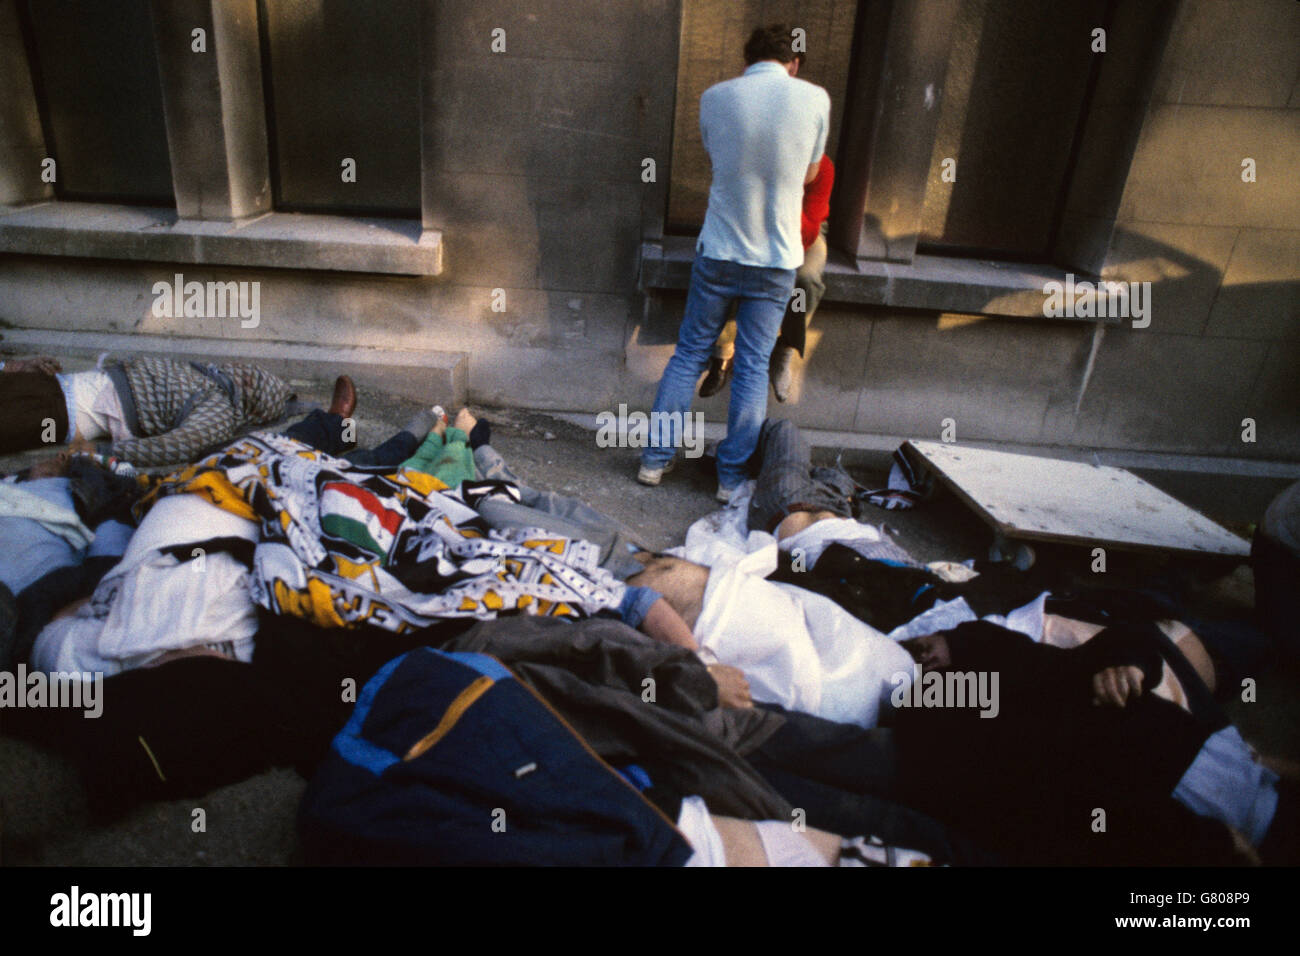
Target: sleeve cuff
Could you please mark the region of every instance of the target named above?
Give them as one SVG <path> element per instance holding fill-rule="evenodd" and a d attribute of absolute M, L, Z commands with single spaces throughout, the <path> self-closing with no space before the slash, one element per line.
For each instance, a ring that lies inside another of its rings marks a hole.
<path fill-rule="evenodd" d="M 628 586 L 619 607 L 619 614 L 623 622 L 633 627 L 639 627 L 644 620 L 650 609 L 663 595 L 651 588 L 642 586 Z"/>

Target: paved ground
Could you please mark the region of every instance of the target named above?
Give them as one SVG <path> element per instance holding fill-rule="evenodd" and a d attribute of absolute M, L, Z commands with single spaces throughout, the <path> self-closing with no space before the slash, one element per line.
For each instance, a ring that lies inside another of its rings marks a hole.
<path fill-rule="evenodd" d="M 293 814 L 305 783 L 292 771 L 272 771 L 196 799 L 145 806 L 111 827 L 90 828 L 77 772 L 60 758 L 0 736 L 0 863 L 18 864 L 145 865 L 270 865 L 294 862 Z M 592 432 L 540 413 L 487 409 L 484 414 L 494 423 L 493 442 L 524 481 L 581 498 L 639 530 L 647 547 L 662 548 L 680 543 L 690 523 L 713 508 L 714 478 L 697 462 L 689 462 L 656 490 L 634 483 L 635 453 L 628 449 L 597 449 Z M 914 512 L 882 512 L 874 519 L 894 528 L 901 544 L 923 561 L 980 557 L 988 546 L 988 531 L 953 499 L 940 497 Z M 1234 715 L 1248 737 L 1268 750 L 1300 760 L 1300 673 L 1293 666 L 1259 675 L 1259 703 L 1236 706 Z M 1112 557 L 1108 571 L 1113 580 L 1148 581 L 1154 574 L 1195 574 L 1197 609 L 1202 613 L 1244 615 L 1254 599 L 1250 574 L 1244 567 L 1224 575 L 1171 562 Z M 1181 477 L 1168 489 L 1242 532 L 1283 483 L 1264 480 L 1202 481 Z M 357 414 L 359 442 L 364 446 L 382 440 L 408 418 L 416 406 L 394 397 L 363 392 Z M 1044 549 L 1031 573 L 1049 582 L 1088 573 L 1088 554 L 1076 549 Z M 865 484 L 883 484 L 885 459 L 855 475 Z M 207 832 L 194 834 L 189 826 L 193 808 L 206 810 Z M 32 456 L 0 457 L 0 472 L 23 466 Z M 302 398 L 327 401 L 326 391 L 320 389 Z M 829 449 L 818 457 L 834 457 Z"/>

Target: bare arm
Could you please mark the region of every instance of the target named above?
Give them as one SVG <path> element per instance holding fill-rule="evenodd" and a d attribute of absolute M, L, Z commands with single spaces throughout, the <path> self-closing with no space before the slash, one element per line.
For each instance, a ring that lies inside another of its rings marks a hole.
<path fill-rule="evenodd" d="M 641 631 L 657 640 L 683 647 L 692 651 L 697 651 L 698 647 L 691 630 L 684 620 L 665 598 L 660 597 L 650 608 L 640 626 Z"/>
<path fill-rule="evenodd" d="M 682 647 L 695 653 L 699 648 L 690 628 L 670 603 L 661 596 L 651 607 L 639 626 L 641 631 L 656 640 Z M 720 664 L 714 664 L 707 667 L 710 675 L 718 686 L 719 706 L 738 708 L 748 708 L 753 706 L 749 684 L 743 673 L 736 668 Z"/>
<path fill-rule="evenodd" d="M 817 162 L 813 163 L 808 167 L 804 181 L 804 185 L 807 185 L 811 183 L 816 179 L 820 169 L 820 159 Z"/>

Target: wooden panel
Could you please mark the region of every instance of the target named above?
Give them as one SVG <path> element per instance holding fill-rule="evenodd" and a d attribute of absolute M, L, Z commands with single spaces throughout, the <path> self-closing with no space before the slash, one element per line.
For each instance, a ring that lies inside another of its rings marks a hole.
<path fill-rule="evenodd" d="M 1243 557 L 1249 554 L 1249 543 L 1125 469 L 925 441 L 908 441 L 903 447 L 913 460 L 926 467 L 986 521 L 1008 538 L 1099 545 L 1131 550 L 1183 552 Z"/>

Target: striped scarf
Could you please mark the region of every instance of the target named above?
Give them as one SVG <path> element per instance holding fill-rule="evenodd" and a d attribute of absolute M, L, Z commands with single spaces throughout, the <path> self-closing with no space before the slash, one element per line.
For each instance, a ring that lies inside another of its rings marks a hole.
<path fill-rule="evenodd" d="M 161 481 L 137 508 L 140 515 L 162 494 L 198 493 L 219 507 L 260 523 L 262 537 L 255 550 L 252 583 L 254 601 L 272 612 L 302 617 L 325 627 L 354 627 L 364 623 L 401 633 L 446 618 L 489 618 L 512 613 L 577 618 L 618 607 L 626 587 L 599 566 L 599 548 L 590 542 L 567 539 L 538 529 L 497 531 L 487 528 L 472 506 L 488 494 L 518 495 L 514 486 L 504 482 L 465 482 L 455 492 L 431 475 L 409 469 L 360 468 L 284 436 L 260 433 L 239 439 L 217 453 Z"/>

